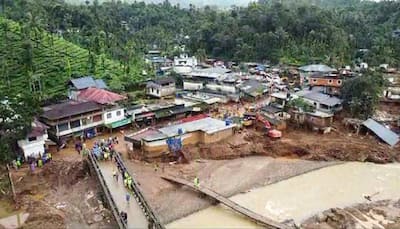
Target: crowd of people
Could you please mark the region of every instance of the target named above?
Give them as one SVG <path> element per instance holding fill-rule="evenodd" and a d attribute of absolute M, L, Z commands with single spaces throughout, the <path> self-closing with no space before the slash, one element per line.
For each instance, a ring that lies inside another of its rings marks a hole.
<path fill-rule="evenodd" d="M 49 152 L 46 151 L 42 154 L 40 151 L 35 158 L 35 156 L 29 156 L 25 159 L 24 157 L 20 156 L 19 156 L 14 160 L 12 162 L 13 167 L 17 170 L 20 168 L 21 168 L 22 164 L 27 163 L 29 166 L 32 173 L 34 172 L 36 168 L 40 168 L 44 166 L 45 164 L 50 162 L 52 159 L 52 154 Z"/>
<path fill-rule="evenodd" d="M 96 140 L 91 151 L 97 160 L 111 160 L 116 153 L 114 146 L 119 143 L 117 137 L 111 137 L 107 139 Z M 75 142 L 75 149 L 78 153 L 84 155 L 82 156 L 86 156 L 89 152 L 89 151 L 86 146 L 86 144 L 81 142 L 77 142 L 76 144 Z"/>

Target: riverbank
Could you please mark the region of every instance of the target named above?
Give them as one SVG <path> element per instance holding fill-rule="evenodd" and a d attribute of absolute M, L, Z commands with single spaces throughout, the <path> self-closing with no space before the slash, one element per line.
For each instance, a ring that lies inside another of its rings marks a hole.
<path fill-rule="evenodd" d="M 400 198 L 398 177 L 400 176 L 400 164 L 386 165 L 379 165 L 368 163 L 349 162 L 343 164 L 327 167 L 307 173 L 270 185 L 253 189 L 249 192 L 231 196 L 231 200 L 257 213 L 280 222 L 289 221 L 300 226 L 308 218 L 316 214 L 321 216 L 321 220 L 310 224 L 310 228 L 325 228 L 317 224 L 325 220 L 329 223 L 334 219 L 332 228 L 384 228 L 392 222 L 394 217 L 398 217 L 398 210 L 383 202 L 380 206 L 389 209 L 384 213 L 365 214 L 353 220 L 359 225 L 352 227 L 347 218 L 343 217 L 343 211 L 326 212 L 327 217 L 320 213 L 332 208 L 346 208 L 360 204 L 361 208 L 371 202 L 364 197 L 369 196 L 371 201 L 378 202 L 392 199 L 396 200 Z M 235 228 L 259 228 L 257 225 L 220 205 L 217 205 L 197 212 L 168 224 L 166 228 L 218 228 L 222 227 Z M 380 227 L 370 224 L 373 220 L 382 222 Z M 367 227 L 359 226 L 368 224 L 372 225 Z M 398 206 L 395 202 L 391 206 Z M 351 218 L 351 214 L 346 216 Z M 343 227 L 339 225 L 348 225 Z"/>
<path fill-rule="evenodd" d="M 326 229 L 347 228 L 357 228 L 357 226 L 361 228 L 379 228 L 396 229 L 400 228 L 400 200 L 384 200 L 367 203 L 359 204 L 350 207 L 342 208 L 333 208 L 320 213 L 308 219 L 302 223 L 301 227 L 307 229 L 322 228 Z"/>
<path fill-rule="evenodd" d="M 281 158 L 277 159 L 263 156 L 254 156 L 252 157 L 240 158 L 229 160 L 200 160 L 194 161 L 189 164 L 161 164 L 157 167 L 153 164 L 149 164 L 137 161 L 128 161 L 127 165 L 139 183 L 142 190 L 150 204 L 160 217 L 162 222 L 166 224 L 175 220 L 186 216 L 212 205 L 214 201 L 203 197 L 189 189 L 171 183 L 161 178 L 162 173 L 182 177 L 190 181 L 199 176 L 200 183 L 210 188 L 227 197 L 231 196 L 283 180 L 314 170 L 333 165 L 338 164 L 338 162 L 320 162 Z"/>

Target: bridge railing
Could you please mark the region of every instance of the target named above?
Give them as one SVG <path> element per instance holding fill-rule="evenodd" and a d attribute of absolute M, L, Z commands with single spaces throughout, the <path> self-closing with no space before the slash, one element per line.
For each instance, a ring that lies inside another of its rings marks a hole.
<path fill-rule="evenodd" d="M 132 181 L 133 191 L 135 195 L 135 197 L 143 211 L 147 218 L 149 223 L 149 228 L 154 229 L 165 229 L 165 228 L 161 223 L 158 217 L 155 213 L 151 208 L 140 190 L 138 183 L 136 181 L 127 169 L 122 159 L 118 153 L 115 154 L 115 159 L 118 164 L 119 164 L 123 171 L 126 171 L 131 178 L 132 176 Z"/>
<path fill-rule="evenodd" d="M 122 218 L 120 214 L 120 212 L 112 196 L 110 191 L 107 186 L 104 178 L 101 172 L 97 162 L 95 158 L 93 156 L 91 152 L 88 155 L 88 160 L 95 172 L 104 192 L 107 201 L 111 209 L 113 215 L 118 225 L 119 229 L 127 229 L 127 226 L 125 222 Z"/>

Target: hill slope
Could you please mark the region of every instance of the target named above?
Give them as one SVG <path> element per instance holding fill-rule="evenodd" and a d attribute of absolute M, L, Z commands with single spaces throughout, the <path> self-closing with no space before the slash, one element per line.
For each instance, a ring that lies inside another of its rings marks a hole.
<path fill-rule="evenodd" d="M 41 31 L 38 40 L 32 40 L 32 52 L 28 53 L 26 46 L 26 42 L 21 34 L 22 27 L 17 23 L 0 17 L 0 58 L 0 90 L 5 90 L 9 89 L 11 94 L 18 93 L 22 91 L 32 90 L 34 86 L 44 99 L 66 94 L 66 83 L 72 75 L 77 77 L 91 74 L 89 60 L 90 56 L 88 51 L 61 38 L 49 34 Z M 124 75 L 122 66 L 118 62 L 107 59 L 103 56 L 94 55 L 95 68 L 94 75 L 103 78 L 108 82 L 112 89 L 119 89 L 121 86 L 121 79 Z M 29 54 L 31 57 L 34 71 L 28 74 L 25 68 L 26 59 Z"/>

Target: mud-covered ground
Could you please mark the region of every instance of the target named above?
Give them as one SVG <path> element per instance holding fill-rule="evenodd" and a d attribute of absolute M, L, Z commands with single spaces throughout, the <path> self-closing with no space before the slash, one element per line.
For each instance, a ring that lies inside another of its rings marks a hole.
<path fill-rule="evenodd" d="M 356 135 L 346 131 L 334 131 L 325 135 L 301 129 L 290 129 L 283 132 L 283 137 L 278 140 L 272 140 L 260 132 L 250 128 L 243 131 L 224 141 L 212 144 L 200 144 L 196 146 L 188 146 L 184 148 L 185 154 L 191 160 L 199 158 L 206 159 L 228 159 L 253 155 L 261 155 L 275 157 L 297 158 L 316 161 L 353 161 L 381 163 L 388 163 L 396 161 L 400 161 L 400 144 L 393 148 L 379 141 L 375 136 L 369 135 Z"/>
<path fill-rule="evenodd" d="M 27 168 L 23 168 L 18 171 L 13 171 L 13 176 L 17 197 L 17 202 L 15 208 L 29 214 L 28 218 L 21 228 L 88 228 L 111 227 L 115 226 L 111 213 L 103 206 L 95 178 L 88 175 L 88 171 L 87 164 L 83 160 L 73 161 L 69 161 L 61 160 L 55 160 L 45 165 L 42 169 L 38 169 L 32 174 Z"/>

